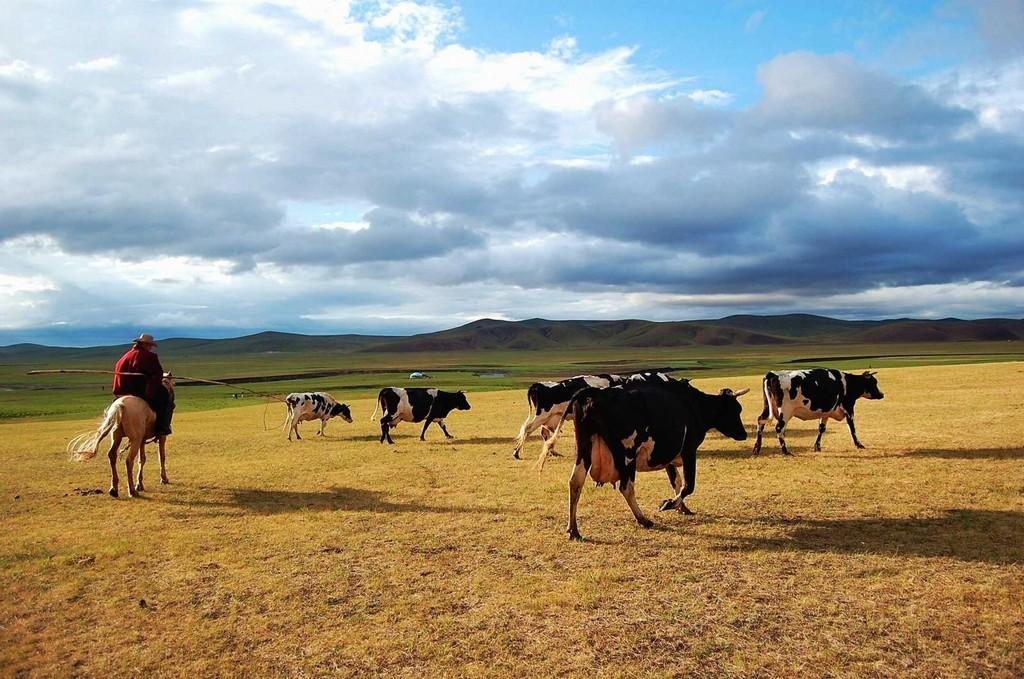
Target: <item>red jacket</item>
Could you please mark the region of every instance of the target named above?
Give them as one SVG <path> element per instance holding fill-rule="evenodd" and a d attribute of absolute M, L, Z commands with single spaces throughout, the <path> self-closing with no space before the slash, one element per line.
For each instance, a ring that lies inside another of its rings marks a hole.
<path fill-rule="evenodd" d="M 164 371 L 155 353 L 138 346 L 134 346 L 118 360 L 115 366 L 116 373 L 131 372 L 142 373 L 146 376 L 138 376 L 115 374 L 113 381 L 112 392 L 115 396 L 132 395 L 147 399 L 153 397 L 158 391 L 163 389 L 162 380 Z"/>

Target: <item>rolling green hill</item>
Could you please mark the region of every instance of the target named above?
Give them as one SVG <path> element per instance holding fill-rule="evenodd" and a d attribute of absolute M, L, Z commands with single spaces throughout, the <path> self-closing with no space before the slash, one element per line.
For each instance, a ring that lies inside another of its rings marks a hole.
<path fill-rule="evenodd" d="M 935 320 L 898 319 L 873 321 L 850 321 L 805 314 L 767 316 L 737 315 L 713 320 L 658 322 L 633 319 L 609 321 L 554 321 L 537 318 L 520 321 L 481 319 L 453 329 L 404 337 L 355 335 L 306 335 L 271 331 L 230 339 L 171 338 L 160 341 L 160 354 L 179 358 L 220 357 L 239 355 L 373 352 L 386 354 L 479 351 L 510 351 L 675 347 L 758 346 L 797 343 L 835 344 L 866 343 L 872 344 L 982 341 L 991 342 L 1024 340 L 1024 319 Z M 0 348 L 0 362 L 10 363 L 56 359 L 112 359 L 123 350 L 123 345 L 85 348 L 50 347 L 34 344 L 18 344 Z"/>

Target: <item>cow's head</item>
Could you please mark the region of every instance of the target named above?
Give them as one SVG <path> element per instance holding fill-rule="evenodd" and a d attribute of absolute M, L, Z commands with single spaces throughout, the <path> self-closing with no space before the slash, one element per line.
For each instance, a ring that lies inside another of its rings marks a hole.
<path fill-rule="evenodd" d="M 861 375 L 864 379 L 864 397 L 870 399 L 876 400 L 884 398 L 884 394 L 879 390 L 875 371 L 866 371 Z"/>
<path fill-rule="evenodd" d="M 459 410 L 470 410 L 471 408 L 466 397 L 465 392 L 460 390 L 454 396 L 455 408 Z"/>
<path fill-rule="evenodd" d="M 735 440 L 741 441 L 747 439 L 747 432 L 741 418 L 742 407 L 738 400 L 739 397 L 747 393 L 750 389 L 746 388 L 737 391 L 725 388 L 720 391 L 718 396 L 722 406 L 718 411 L 717 421 L 713 424 L 714 428 L 723 434 Z"/>
<path fill-rule="evenodd" d="M 331 417 L 341 416 L 346 422 L 352 423 L 352 418 L 351 413 L 348 405 L 344 403 L 337 403 L 332 408 L 331 413 Z"/>

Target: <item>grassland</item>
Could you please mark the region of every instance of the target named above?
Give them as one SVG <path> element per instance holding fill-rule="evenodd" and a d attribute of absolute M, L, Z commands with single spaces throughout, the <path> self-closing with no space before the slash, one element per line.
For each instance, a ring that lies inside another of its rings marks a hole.
<path fill-rule="evenodd" d="M 552 351 L 463 351 L 388 353 L 328 351 L 289 351 L 229 354 L 194 354 L 190 350 L 160 351 L 164 367 L 180 375 L 238 382 L 236 387 L 179 386 L 179 413 L 251 405 L 254 397 L 246 389 L 283 395 L 292 391 L 325 390 L 351 399 L 372 398 L 381 386 L 407 384 L 410 371 L 427 370 L 433 386 L 474 392 L 522 388 L 533 381 L 588 372 L 637 370 L 670 367 L 689 377 L 763 374 L 766 369 L 824 364 L 845 369 L 883 368 L 1024 360 L 1024 342 L 946 342 L 910 344 L 836 344 L 800 343 L 760 346 L 686 346 L 667 348 L 596 348 Z M 89 350 L 83 358 L 28 358 L 0 361 L 0 420 L 25 419 L 62 419 L 89 416 L 109 403 L 109 377 L 92 375 L 26 376 L 28 370 L 43 368 L 71 368 L 110 369 L 123 349 L 114 347 L 103 351 Z"/>
<path fill-rule="evenodd" d="M 616 490 L 588 486 L 580 503 L 581 545 L 564 539 L 567 458 L 552 459 L 543 473 L 509 457 L 510 441 L 526 410 L 517 390 L 472 393 L 473 410 L 449 419 L 455 441 L 445 441 L 433 430 L 422 444 L 409 424 L 398 428 L 393 449 L 377 445 L 367 387 L 338 392 L 353 404 L 355 423 L 331 422 L 327 438 L 288 443 L 281 431 L 262 431 L 263 405 L 179 414 L 169 453 L 170 486 L 159 486 L 151 457 L 147 491 L 140 500 L 79 493 L 107 489 L 106 464 L 68 462 L 63 442 L 93 420 L 0 422 L 0 585 L 0 671 L 7 675 L 53 676 L 157 675 L 410 676 L 1022 676 L 1024 664 L 1024 363 L 892 368 L 875 359 L 886 400 L 861 404 L 857 429 L 868 450 L 854 450 L 843 425 L 831 426 L 821 454 L 810 453 L 814 423 L 792 426 L 788 438 L 797 456 L 781 457 L 770 439 L 763 457 L 751 458 L 745 444 L 711 436 L 700 454 L 693 517 L 652 512 L 670 488 L 661 474 L 641 475 L 637 497 L 657 522 L 655 530 L 638 529 Z M 757 370 L 745 375 L 697 379 L 702 388 L 758 386 Z M 745 397 L 745 420 L 752 425 L 761 402 L 755 395 Z"/>

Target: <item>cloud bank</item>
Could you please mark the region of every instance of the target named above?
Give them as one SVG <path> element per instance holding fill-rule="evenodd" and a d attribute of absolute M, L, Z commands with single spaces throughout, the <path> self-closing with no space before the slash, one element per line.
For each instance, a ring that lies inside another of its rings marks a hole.
<path fill-rule="evenodd" d="M 698 318 L 733 311 L 818 311 L 849 316 L 1022 314 L 1024 302 L 1024 59 L 995 16 L 1020 17 L 1020 4 L 988 2 L 978 6 L 978 36 L 992 48 L 985 58 L 908 79 L 842 54 L 782 53 L 756 69 L 760 95 L 751 105 L 735 105 L 729 91 L 640 65 L 633 45 L 588 54 L 567 34 L 533 51 L 493 51 L 460 43 L 463 20 L 457 7 L 432 2 L 218 1 L 164 3 L 16 3 L 0 33 L 0 279 L 0 328 L 10 337 L 51 325 L 390 331 L 437 328 L 481 316 Z"/>

